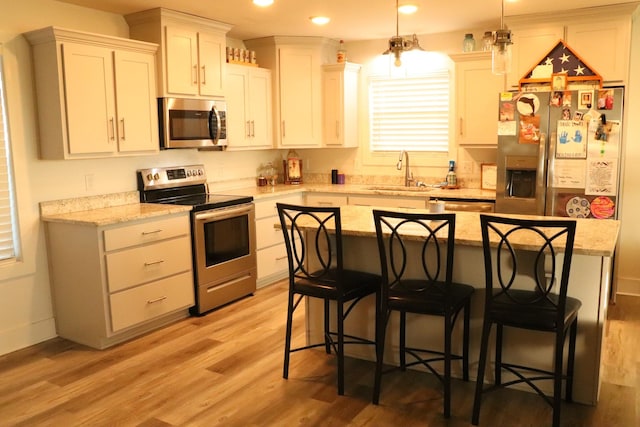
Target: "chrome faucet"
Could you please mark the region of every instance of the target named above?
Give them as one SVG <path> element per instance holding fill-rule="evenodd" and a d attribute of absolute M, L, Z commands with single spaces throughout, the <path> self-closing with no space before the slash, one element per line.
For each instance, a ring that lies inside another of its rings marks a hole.
<path fill-rule="evenodd" d="M 403 156 L 404 155 L 405 162 L 405 180 L 404 185 L 409 188 L 414 180 L 412 172 L 410 171 L 409 162 L 409 155 L 407 151 L 403 150 L 401 152 L 396 166 L 398 170 L 402 170 Z"/>

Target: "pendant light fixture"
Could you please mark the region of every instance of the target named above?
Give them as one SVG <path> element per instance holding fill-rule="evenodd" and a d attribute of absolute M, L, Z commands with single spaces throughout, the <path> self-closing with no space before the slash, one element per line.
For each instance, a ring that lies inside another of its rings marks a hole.
<path fill-rule="evenodd" d="M 389 39 L 389 48 L 382 54 L 393 54 L 395 59 L 393 64 L 398 67 L 402 66 L 401 57 L 402 52 L 415 49 L 423 50 L 420 46 L 416 34 L 413 34 L 412 39 L 406 39 L 399 35 L 399 1 L 396 0 L 396 35 Z"/>
<path fill-rule="evenodd" d="M 512 43 L 511 38 L 511 31 L 505 28 L 504 23 L 504 0 L 501 0 L 501 21 L 500 28 L 494 32 L 494 36 L 492 50 L 492 73 L 499 75 L 506 74 L 511 71 L 511 47 Z"/>

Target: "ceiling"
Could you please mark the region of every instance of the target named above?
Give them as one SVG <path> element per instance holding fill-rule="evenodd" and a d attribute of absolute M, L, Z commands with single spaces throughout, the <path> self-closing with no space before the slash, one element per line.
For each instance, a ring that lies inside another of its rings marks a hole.
<path fill-rule="evenodd" d="M 63 2 L 124 15 L 130 13 L 157 7 L 169 8 L 234 25 L 227 37 L 243 40 L 271 35 L 290 36 L 320 36 L 349 41 L 388 38 L 396 33 L 395 0 L 275 0 L 273 5 L 267 8 L 255 7 L 251 0 L 57 0 Z M 495 30 L 500 24 L 501 0 L 402 0 L 419 6 L 418 12 L 412 16 L 399 15 L 399 33 L 403 35 L 436 33 L 454 31 L 464 32 L 473 29 Z M 620 3 L 632 3 L 638 0 L 505 0 L 505 15 L 510 16 L 544 12 L 561 14 L 563 10 L 587 8 Z M 331 20 L 327 25 L 320 27 L 311 24 L 307 18 L 318 15 L 330 16 Z"/>

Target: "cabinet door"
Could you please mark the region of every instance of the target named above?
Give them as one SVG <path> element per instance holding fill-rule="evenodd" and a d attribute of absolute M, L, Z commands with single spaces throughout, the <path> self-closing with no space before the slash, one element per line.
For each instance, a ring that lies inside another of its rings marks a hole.
<path fill-rule="evenodd" d="M 477 59 L 460 61 L 456 63 L 456 84 L 457 140 L 459 145 L 497 145 L 497 103 L 498 95 L 504 86 L 504 76 L 494 75 L 491 70 L 491 59 L 488 53 L 479 54 Z"/>
<path fill-rule="evenodd" d="M 279 48 L 280 74 L 279 78 L 280 90 L 280 144 L 284 147 L 304 147 L 319 146 L 321 141 L 321 123 L 320 115 L 321 101 L 320 60 L 319 55 L 313 48 Z"/>
<path fill-rule="evenodd" d="M 342 144 L 342 128 L 343 106 L 342 99 L 343 89 L 342 72 L 338 71 L 323 71 L 323 129 L 324 143 L 329 146 Z"/>
<path fill-rule="evenodd" d="M 159 151 L 158 134 L 155 73 L 155 57 L 150 54 L 126 51 L 115 51 L 116 96 L 118 119 L 118 148 L 120 152 L 153 151 Z"/>
<path fill-rule="evenodd" d="M 600 20 L 596 23 L 572 24 L 567 27 L 567 43 L 586 63 L 602 76 L 603 80 L 609 82 L 624 82 L 627 78 L 630 47 L 630 21 L 626 18 L 608 21 Z"/>
<path fill-rule="evenodd" d="M 65 96 L 69 154 L 106 153 L 114 153 L 117 148 L 116 140 L 117 136 L 115 108 L 112 49 L 71 43 L 65 43 L 62 47 L 65 89 Z"/>
<path fill-rule="evenodd" d="M 249 89 L 248 100 L 250 115 L 250 131 L 253 147 L 259 147 L 272 148 L 273 144 L 272 109 L 271 74 L 270 70 L 264 69 L 251 69 L 249 76 Z"/>
<path fill-rule="evenodd" d="M 168 26 L 165 28 L 166 44 L 166 76 L 167 92 L 178 95 L 198 95 L 198 77 L 197 32 L 179 27 Z"/>
<path fill-rule="evenodd" d="M 519 81 L 533 66 L 537 65 L 550 50 L 557 44 L 559 40 L 564 38 L 564 28 L 561 24 L 541 27 L 513 29 L 513 38 L 512 55 L 512 71 L 507 77 L 507 87 L 516 89 L 519 85 Z"/>
<path fill-rule="evenodd" d="M 205 96 L 220 96 L 224 95 L 224 68 L 226 64 L 225 54 L 226 48 L 226 40 L 224 36 L 219 36 L 201 32 L 198 35 L 198 65 L 199 63 L 198 76 L 200 85 L 199 90 L 200 95 Z"/>
<path fill-rule="evenodd" d="M 227 89 L 227 110 L 228 114 L 227 119 L 229 145 L 228 149 L 233 149 L 237 147 L 247 147 L 251 145 L 250 136 L 250 121 L 248 109 L 248 71 L 241 66 L 229 66 L 226 79 Z"/>

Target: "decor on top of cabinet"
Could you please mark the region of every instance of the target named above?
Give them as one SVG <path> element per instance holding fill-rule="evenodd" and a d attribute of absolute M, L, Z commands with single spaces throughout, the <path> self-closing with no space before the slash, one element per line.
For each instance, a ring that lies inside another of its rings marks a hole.
<path fill-rule="evenodd" d="M 287 184 L 302 184 L 302 159 L 300 158 L 295 150 L 289 150 L 286 160 L 283 160 L 284 176 L 285 176 L 284 183 Z"/>
<path fill-rule="evenodd" d="M 527 91 L 533 88 L 539 91 L 560 90 L 560 86 L 564 86 L 563 90 L 571 90 L 572 83 L 582 86 L 590 84 L 594 86 L 602 87 L 602 76 L 582 60 L 582 58 L 563 40 L 559 40 L 553 48 L 524 75 L 519 81 L 520 90 L 523 90 L 524 85 Z M 564 76 L 560 81 L 560 76 Z"/>
<path fill-rule="evenodd" d="M 235 48 L 227 46 L 226 49 L 226 63 L 257 67 L 258 65 L 255 51 L 242 48 Z"/>

